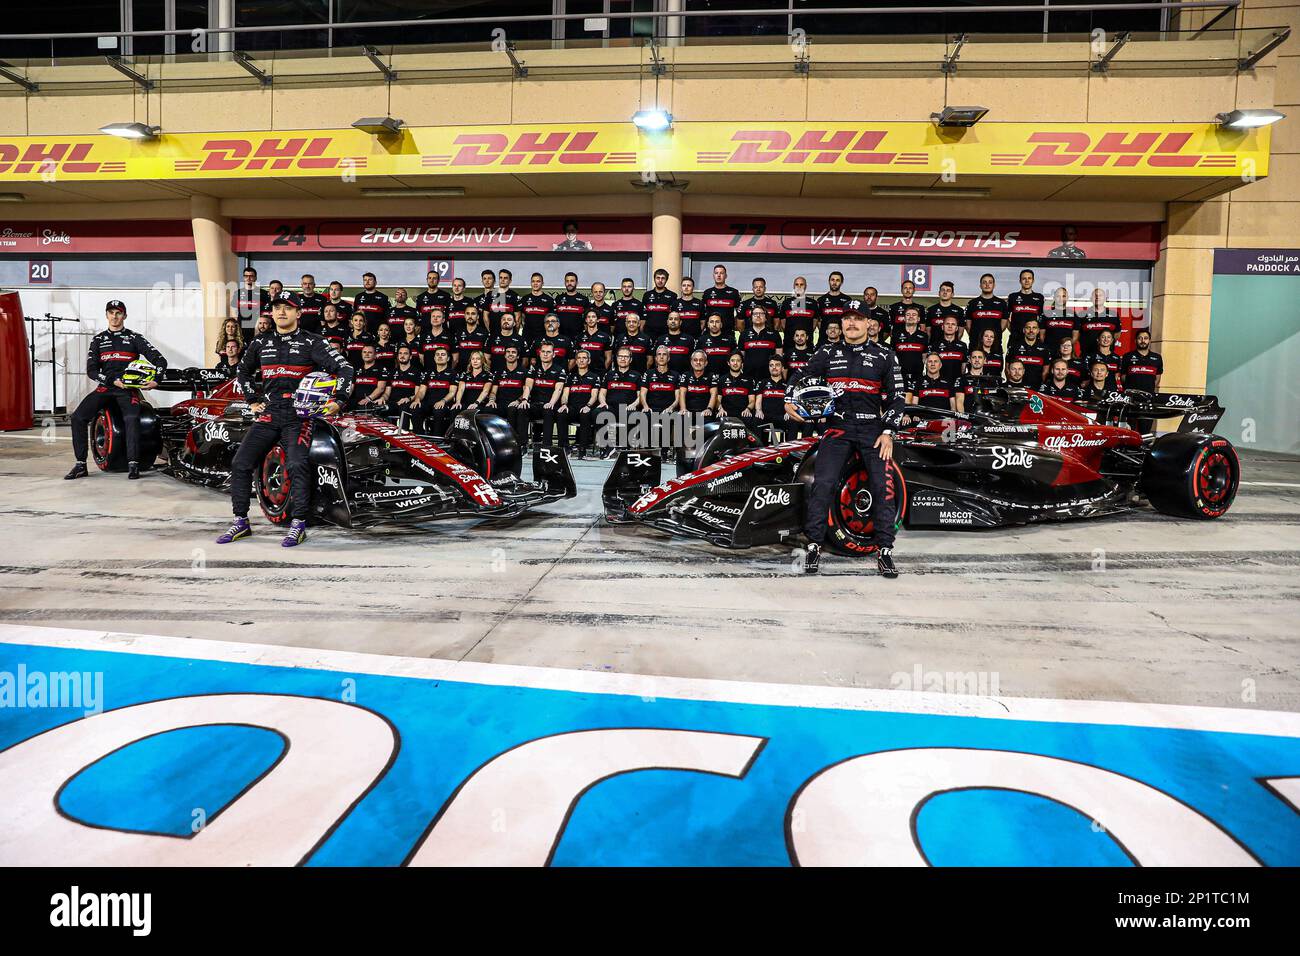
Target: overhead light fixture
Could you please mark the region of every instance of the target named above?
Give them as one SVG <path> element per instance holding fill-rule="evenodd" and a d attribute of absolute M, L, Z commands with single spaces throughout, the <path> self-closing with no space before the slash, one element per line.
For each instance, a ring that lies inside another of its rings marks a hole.
<path fill-rule="evenodd" d="M 126 139 L 146 141 L 159 138 L 161 131 L 161 126 L 152 126 L 138 122 L 109 124 L 100 128 L 100 132 Z"/>
<path fill-rule="evenodd" d="M 405 124 L 402 120 L 386 116 L 384 117 L 367 117 L 356 120 L 351 125 L 353 127 L 374 135 L 397 135 Z"/>
<path fill-rule="evenodd" d="M 392 187 L 363 187 L 360 191 L 363 196 L 377 198 L 424 198 L 465 196 L 465 187 L 455 186 L 446 187 L 414 187 L 410 188 Z"/>
<path fill-rule="evenodd" d="M 1246 110 L 1234 110 L 1217 114 L 1216 119 L 1221 127 L 1238 130 L 1252 129 L 1271 125 L 1285 118 L 1285 114 L 1271 109 L 1248 109 Z"/>
<path fill-rule="evenodd" d="M 25 194 L 13 192 L 4 192 L 0 194 L 0 202 L 22 202 L 26 200 Z"/>
<path fill-rule="evenodd" d="M 636 111 L 631 120 L 637 128 L 644 132 L 662 132 L 672 128 L 673 118 L 671 114 L 661 109 Z"/>
<path fill-rule="evenodd" d="M 987 187 L 962 187 L 938 188 L 881 186 L 873 186 L 871 191 L 872 197 L 891 198 L 916 198 L 929 199 L 952 198 L 987 198 L 992 191 Z"/>
<path fill-rule="evenodd" d="M 952 107 L 944 107 L 941 112 L 931 114 L 930 119 L 937 126 L 941 128 L 968 128 L 973 126 L 989 112 L 988 108 L 977 106 L 956 106 Z"/>

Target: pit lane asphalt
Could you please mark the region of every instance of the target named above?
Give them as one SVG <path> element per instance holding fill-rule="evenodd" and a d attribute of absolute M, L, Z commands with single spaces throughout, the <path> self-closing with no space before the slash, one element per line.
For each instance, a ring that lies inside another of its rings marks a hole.
<path fill-rule="evenodd" d="M 609 462 L 573 462 L 580 495 L 510 522 L 441 521 L 414 528 L 354 531 L 314 526 L 305 546 L 288 552 L 254 508 L 255 537 L 224 548 L 211 543 L 229 521 L 229 498 L 149 472 L 139 483 L 97 472 L 77 483 L 59 480 L 72 461 L 66 428 L 47 442 L 37 430 L 0 435 L 0 622 L 96 629 L 422 657 L 676 676 L 877 688 L 907 688 L 914 675 L 977 674 L 1004 696 L 1094 699 L 1300 710 L 1300 644 L 1295 635 L 1300 596 L 1300 458 L 1243 451 L 1244 485 L 1230 514 L 1215 522 L 1178 521 L 1145 511 L 1111 519 L 986 532 L 903 532 L 898 541 L 899 579 L 879 579 L 872 566 L 829 555 L 815 579 L 796 574 L 791 546 L 731 552 L 633 527 L 608 527 L 600 519 L 600 491 Z"/>

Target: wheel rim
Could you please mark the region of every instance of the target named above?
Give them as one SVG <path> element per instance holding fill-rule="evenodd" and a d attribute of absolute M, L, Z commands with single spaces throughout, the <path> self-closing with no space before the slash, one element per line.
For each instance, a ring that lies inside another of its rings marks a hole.
<path fill-rule="evenodd" d="M 865 537 L 871 535 L 873 530 L 873 523 L 870 518 L 872 496 L 868 486 L 867 474 L 862 470 L 856 470 L 849 475 L 842 484 L 837 505 L 839 522 L 849 533 Z"/>
<path fill-rule="evenodd" d="M 274 511 L 281 511 L 288 498 L 290 483 L 285 466 L 285 454 L 282 448 L 276 447 L 265 458 L 262 471 L 262 490 L 267 507 Z"/>
<path fill-rule="evenodd" d="M 1232 467 L 1226 455 L 1220 452 L 1214 452 L 1203 456 L 1196 473 L 1198 497 L 1203 499 L 1211 505 L 1216 507 L 1224 503 L 1232 488 Z"/>
<path fill-rule="evenodd" d="M 95 461 L 101 469 L 107 467 L 113 448 L 113 439 L 111 423 L 108 416 L 107 410 L 101 412 L 96 417 L 92 437 Z"/>

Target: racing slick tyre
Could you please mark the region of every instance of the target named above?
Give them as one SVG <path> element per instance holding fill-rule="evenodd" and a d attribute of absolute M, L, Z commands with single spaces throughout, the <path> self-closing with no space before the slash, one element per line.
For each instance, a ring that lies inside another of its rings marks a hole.
<path fill-rule="evenodd" d="M 1155 510 L 1170 516 L 1204 519 L 1218 518 L 1227 512 L 1235 499 L 1240 479 L 1240 464 L 1235 450 L 1227 439 L 1215 435 L 1188 432 L 1163 435 L 1155 440 L 1143 465 L 1138 485 Z"/>
<path fill-rule="evenodd" d="M 120 415 L 115 408 L 105 407 L 99 411 L 94 420 L 91 431 L 91 451 L 94 462 L 100 470 L 112 472 L 125 472 L 127 468 L 127 460 L 125 432 Z"/>
<path fill-rule="evenodd" d="M 874 524 L 870 514 L 873 502 L 869 486 L 869 475 L 856 454 L 849 458 L 840 481 L 838 494 L 833 499 L 827 518 L 829 532 L 825 540 L 826 547 L 840 554 L 864 556 L 874 554 L 877 548 L 873 540 Z M 905 478 L 896 460 L 892 459 L 887 464 L 886 481 L 891 485 L 898 505 L 894 523 L 895 533 L 901 529 L 906 518 L 908 498 Z M 816 455 L 814 451 L 800 466 L 796 479 L 805 484 L 805 500 L 811 497 Z"/>
<path fill-rule="evenodd" d="M 289 477 L 287 470 L 287 457 L 283 447 L 277 443 L 266 455 L 261 468 L 254 477 L 258 501 L 267 520 L 276 525 L 285 524 L 289 519 L 290 510 Z"/>

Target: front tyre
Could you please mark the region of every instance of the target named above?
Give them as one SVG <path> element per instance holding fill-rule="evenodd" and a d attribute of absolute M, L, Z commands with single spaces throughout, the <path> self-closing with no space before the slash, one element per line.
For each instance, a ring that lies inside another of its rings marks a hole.
<path fill-rule="evenodd" d="M 282 446 L 276 445 L 267 454 L 255 478 L 258 501 L 265 516 L 272 524 L 280 525 L 289 522 L 290 478 L 287 469 L 287 456 Z"/>
<path fill-rule="evenodd" d="M 127 466 L 125 432 L 121 415 L 115 408 L 103 407 L 93 421 L 91 432 L 91 451 L 94 462 L 101 471 L 114 472 L 126 472 Z"/>
<path fill-rule="evenodd" d="M 1158 437 L 1150 449 L 1139 480 L 1139 488 L 1158 512 L 1172 516 L 1207 520 L 1220 517 L 1228 511 L 1235 499 L 1240 480 L 1240 464 L 1235 450 L 1227 439 L 1218 436 L 1193 433 L 1174 433 Z"/>
<path fill-rule="evenodd" d="M 863 556 L 873 555 L 877 549 L 874 539 L 875 526 L 871 513 L 874 503 L 870 488 L 869 475 L 859 456 L 855 454 L 849 458 L 839 483 L 838 492 L 832 500 L 826 519 L 827 523 L 826 547 L 840 554 Z M 906 518 L 908 497 L 906 481 L 896 459 L 889 459 L 885 472 L 887 491 L 898 504 L 893 527 L 896 533 L 901 529 Z M 799 468 L 797 479 L 804 483 L 806 500 L 811 496 L 816 452 L 806 458 Z"/>

